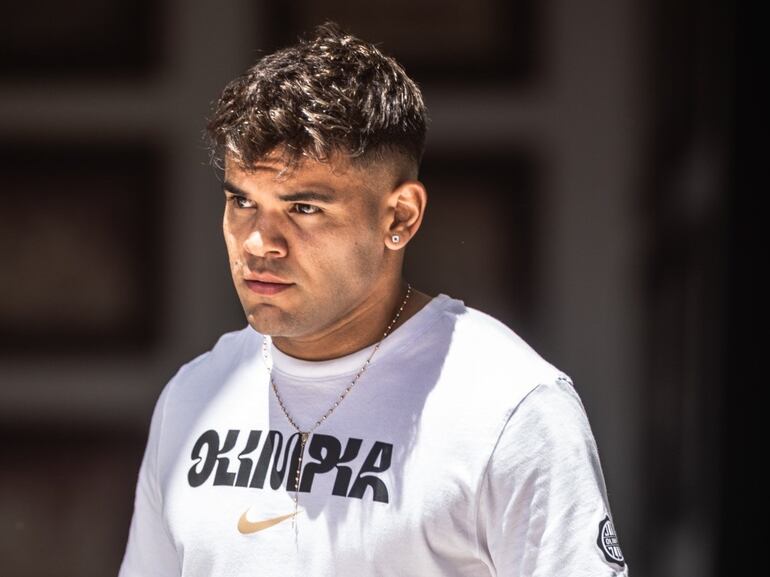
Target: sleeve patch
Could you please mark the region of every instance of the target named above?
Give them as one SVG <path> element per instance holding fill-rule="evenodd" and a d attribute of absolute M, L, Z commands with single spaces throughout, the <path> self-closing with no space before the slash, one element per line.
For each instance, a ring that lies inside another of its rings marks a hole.
<path fill-rule="evenodd" d="M 622 567 L 626 565 L 613 524 L 608 515 L 605 515 L 604 519 L 599 523 L 597 540 L 597 544 L 608 562 L 617 564 Z"/>

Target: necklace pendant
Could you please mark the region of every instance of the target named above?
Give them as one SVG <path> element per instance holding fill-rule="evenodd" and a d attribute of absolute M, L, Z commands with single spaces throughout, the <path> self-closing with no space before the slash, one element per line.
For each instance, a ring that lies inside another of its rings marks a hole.
<path fill-rule="evenodd" d="M 307 432 L 300 432 L 301 436 L 301 441 L 302 445 L 305 445 L 308 439 L 309 435 L 309 433 Z"/>

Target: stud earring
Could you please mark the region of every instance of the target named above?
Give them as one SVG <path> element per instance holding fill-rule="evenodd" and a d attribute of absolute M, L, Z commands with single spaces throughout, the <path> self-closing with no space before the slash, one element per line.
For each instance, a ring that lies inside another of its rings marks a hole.
<path fill-rule="evenodd" d="M 392 235 L 391 239 L 393 243 L 398 243 L 400 240 L 400 236 L 397 234 L 393 234 L 395 235 Z"/>

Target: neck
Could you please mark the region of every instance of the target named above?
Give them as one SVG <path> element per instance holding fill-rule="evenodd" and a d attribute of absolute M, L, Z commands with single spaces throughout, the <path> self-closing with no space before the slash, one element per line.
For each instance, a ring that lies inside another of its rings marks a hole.
<path fill-rule="evenodd" d="M 273 343 L 281 352 L 296 358 L 313 361 L 327 360 L 341 357 L 375 344 L 381 340 L 386 329 L 392 321 L 405 298 L 407 286 L 403 280 L 396 282 L 385 298 L 378 296 L 362 304 L 320 334 L 309 337 L 273 337 Z M 433 297 L 412 288 L 411 294 L 397 320 L 390 329 L 389 334 L 424 307 Z"/>

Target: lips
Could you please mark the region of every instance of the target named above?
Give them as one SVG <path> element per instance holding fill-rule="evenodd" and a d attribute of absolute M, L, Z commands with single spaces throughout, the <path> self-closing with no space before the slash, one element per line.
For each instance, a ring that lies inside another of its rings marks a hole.
<path fill-rule="evenodd" d="M 267 272 L 262 273 L 245 275 L 243 280 L 252 280 L 257 282 L 279 284 L 293 284 L 288 281 Z"/>
<path fill-rule="evenodd" d="M 245 283 L 252 292 L 262 295 L 275 295 L 289 288 L 295 284 L 286 281 L 276 276 L 269 274 L 257 274 L 244 277 Z"/>

